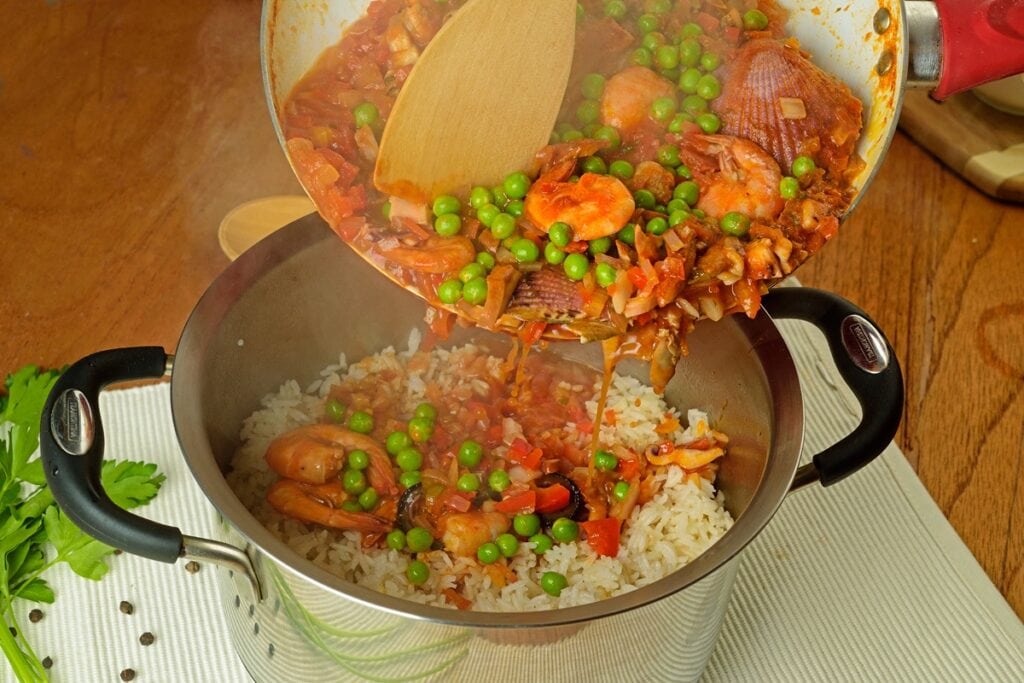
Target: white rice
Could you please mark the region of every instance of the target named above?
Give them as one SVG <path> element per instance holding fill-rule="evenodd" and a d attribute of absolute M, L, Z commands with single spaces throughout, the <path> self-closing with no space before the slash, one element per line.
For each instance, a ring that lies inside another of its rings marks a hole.
<path fill-rule="evenodd" d="M 657 580 L 689 563 L 716 541 L 733 524 L 720 493 L 716 493 L 712 483 L 671 465 L 656 476 L 661 488 L 654 498 L 634 510 L 624 527 L 618 557 L 598 557 L 585 541 L 556 545 L 540 557 L 531 552 L 532 543 L 524 542 L 507 564 L 519 579 L 500 587 L 493 582 L 496 572 L 471 558 L 456 557 L 437 550 L 417 556 L 431 567 L 428 581 L 417 588 L 404 578 L 411 555 L 388 549 L 363 549 L 359 533 L 333 531 L 282 517 L 265 502 L 265 491 L 276 478 L 263 459 L 270 440 L 293 428 L 316 421 L 323 414 L 326 399 L 332 387 L 389 369 L 397 371 L 393 380 L 385 381 L 382 390 L 401 392 L 408 413 L 423 400 L 428 382 L 440 385 L 445 392 L 465 398 L 487 395 L 489 387 L 480 377 L 455 370 L 461 360 L 481 355 L 481 350 L 471 345 L 450 350 L 434 349 L 424 370 L 408 371 L 403 366 L 419 349 L 419 333 L 412 333 L 409 350 L 399 353 L 391 347 L 350 366 L 343 354 L 303 391 L 295 380 L 286 381 L 277 392 L 263 397 L 262 407 L 245 420 L 241 433 L 242 445 L 234 457 L 228 481 L 240 499 L 268 529 L 291 546 L 299 554 L 336 575 L 385 593 L 421 603 L 452 607 L 441 591 L 456 587 L 480 611 L 533 611 L 580 605 L 627 592 Z M 663 436 L 654 430 L 665 418 L 680 418 L 652 389 L 632 378 L 615 375 L 605 409 L 615 411 L 615 424 L 601 427 L 601 441 L 605 446 L 620 445 L 637 452 L 669 438 L 677 443 L 697 438 L 709 429 L 705 414 L 695 409 L 687 412 L 688 427 Z M 568 578 L 568 587 L 555 598 L 540 588 L 540 575 L 555 570 Z M 505 443 L 522 434 L 522 427 L 512 418 L 502 421 Z M 503 359 L 488 357 L 484 371 L 497 376 Z M 584 444 L 587 437 L 568 424 L 565 431 Z M 585 387 L 561 383 L 557 391 L 583 391 Z M 596 401 L 586 403 L 591 419 L 596 415 Z"/>

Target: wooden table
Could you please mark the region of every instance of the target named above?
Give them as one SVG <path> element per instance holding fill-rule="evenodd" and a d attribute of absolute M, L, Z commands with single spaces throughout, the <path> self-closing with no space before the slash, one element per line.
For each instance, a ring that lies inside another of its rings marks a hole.
<path fill-rule="evenodd" d="M 216 229 L 223 214 L 241 202 L 268 195 L 301 192 L 275 139 L 263 96 L 258 59 L 259 3 L 255 1 L 145 3 L 86 0 L 78 2 L 19 2 L 6 11 L 0 60 L 0 334 L 0 373 L 28 364 L 61 365 L 99 348 L 157 343 L 171 350 L 194 302 L 228 262 L 218 249 Z M 907 377 L 907 410 L 898 442 L 940 507 L 1019 615 L 1024 610 L 1024 208 L 989 201 L 899 134 L 874 185 L 839 237 L 799 273 L 805 283 L 842 293 L 870 312 L 891 338 Z"/>

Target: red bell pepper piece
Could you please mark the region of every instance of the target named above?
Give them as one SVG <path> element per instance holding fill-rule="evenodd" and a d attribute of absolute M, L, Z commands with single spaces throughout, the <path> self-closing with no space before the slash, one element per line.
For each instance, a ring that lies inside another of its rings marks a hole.
<path fill-rule="evenodd" d="M 555 484 L 551 486 L 536 489 L 536 511 L 543 513 L 555 512 L 564 508 L 570 503 L 570 492 L 566 487 L 560 484 Z"/>
<path fill-rule="evenodd" d="M 600 520 L 589 521 L 580 523 L 587 542 L 594 551 L 600 556 L 614 557 L 618 554 L 620 533 L 619 519 L 611 518 L 605 518 Z"/>
<path fill-rule="evenodd" d="M 534 512 L 536 508 L 536 493 L 533 489 L 528 491 L 513 494 L 496 503 L 495 510 L 506 514 L 526 514 Z"/>
<path fill-rule="evenodd" d="M 618 459 L 617 471 L 621 479 L 627 481 L 631 481 L 637 474 L 641 463 L 637 460 Z"/>
<path fill-rule="evenodd" d="M 696 18 L 696 23 L 701 26 L 705 34 L 714 35 L 718 30 L 720 26 L 720 22 L 718 18 L 706 12 L 700 12 Z"/>

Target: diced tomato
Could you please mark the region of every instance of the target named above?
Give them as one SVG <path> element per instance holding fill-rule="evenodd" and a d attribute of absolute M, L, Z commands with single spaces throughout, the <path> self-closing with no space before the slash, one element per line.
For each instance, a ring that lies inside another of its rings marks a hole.
<path fill-rule="evenodd" d="M 604 422 L 610 426 L 616 426 L 617 416 L 616 412 L 612 409 L 606 409 L 604 416 Z"/>
<path fill-rule="evenodd" d="M 629 481 L 633 479 L 637 474 L 641 463 L 637 460 L 628 460 L 623 458 L 619 458 L 616 470 L 622 480 Z"/>
<path fill-rule="evenodd" d="M 593 425 L 592 421 L 588 420 L 582 420 L 577 423 L 576 426 L 579 432 L 589 434 L 593 432 Z"/>
<path fill-rule="evenodd" d="M 713 35 L 717 33 L 720 26 L 720 22 L 718 18 L 706 12 L 701 11 L 698 15 L 695 20 L 698 25 L 700 25 L 706 34 Z"/>
<path fill-rule="evenodd" d="M 451 588 L 447 588 L 442 591 L 448 601 L 460 610 L 468 610 L 472 608 L 472 603 L 458 592 Z"/>
<path fill-rule="evenodd" d="M 633 284 L 635 288 L 641 290 L 645 288 L 648 282 L 648 278 L 647 277 L 639 266 L 634 266 L 627 271 L 627 277 Z"/>
<path fill-rule="evenodd" d="M 506 514 L 526 514 L 534 512 L 536 508 L 536 493 L 533 489 L 527 491 L 513 494 L 496 503 L 495 510 Z"/>
<path fill-rule="evenodd" d="M 735 44 L 739 41 L 741 33 L 740 28 L 733 26 L 729 26 L 724 30 L 723 34 L 726 40 L 731 43 Z"/>
<path fill-rule="evenodd" d="M 522 457 L 529 453 L 532 448 L 529 443 L 520 437 L 516 437 L 509 446 L 509 452 L 510 458 Z"/>
<path fill-rule="evenodd" d="M 468 512 L 472 506 L 472 499 L 461 492 L 452 490 L 448 490 L 443 493 L 439 502 L 444 506 L 458 512 Z"/>
<path fill-rule="evenodd" d="M 589 247 L 589 242 L 585 241 L 574 241 L 565 246 L 563 250 L 567 253 L 582 253 L 587 251 Z"/>
<path fill-rule="evenodd" d="M 554 484 L 554 485 L 536 490 L 536 511 L 544 513 L 560 510 L 566 507 L 570 501 L 570 492 L 566 487 L 560 484 Z"/>
<path fill-rule="evenodd" d="M 598 520 L 579 523 L 582 528 L 587 542 L 596 553 L 600 556 L 614 557 L 618 554 L 620 533 L 619 520 L 611 517 Z"/>
<path fill-rule="evenodd" d="M 539 321 L 535 321 L 527 324 L 523 329 L 521 336 L 524 343 L 528 345 L 531 345 L 537 342 L 542 336 L 546 328 L 546 323 Z"/>

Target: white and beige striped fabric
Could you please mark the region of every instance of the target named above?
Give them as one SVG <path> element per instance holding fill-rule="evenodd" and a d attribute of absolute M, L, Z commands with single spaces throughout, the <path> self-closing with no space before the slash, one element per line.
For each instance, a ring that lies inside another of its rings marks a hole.
<path fill-rule="evenodd" d="M 793 494 L 741 559 L 718 643 L 704 674 L 706 681 L 1024 681 L 1024 628 L 932 502 L 900 452 L 893 444 L 877 462 L 828 490 L 815 487 Z M 58 566 L 50 577 L 58 597 L 36 624 L 26 618 L 31 605 L 17 604 L 19 622 L 40 657 L 51 657 L 53 681 L 116 681 L 121 671 L 132 668 L 138 681 L 247 681 L 252 679 L 232 649 L 214 571 L 209 565 L 191 575 L 181 564 L 170 566 L 122 555 L 113 559 L 110 574 L 100 583 L 87 582 Z M 177 448 L 166 385 L 104 393 L 103 404 L 109 455 L 154 461 L 169 475 L 166 486 L 144 514 L 199 536 L 215 534 L 216 515 L 192 480 Z M 834 442 L 856 422 L 856 404 L 840 385 L 818 333 L 803 323 L 780 324 L 796 360 L 805 394 L 808 455 Z M 450 680 L 518 680 L 514 667 L 502 656 L 487 671 L 450 669 Z M 588 654 L 582 650 L 548 673 L 551 680 L 580 680 L 574 673 Z M 608 681 L 630 680 L 628 661 L 607 676 Z M 663 611 L 655 630 L 673 631 L 672 615 Z M 118 611 L 122 599 L 134 604 L 132 615 Z M 138 640 L 147 631 L 156 639 L 146 647 Z M 645 680 L 672 680 L 653 671 Z M 11 679 L 9 670 L 0 667 L 0 678 Z"/>

